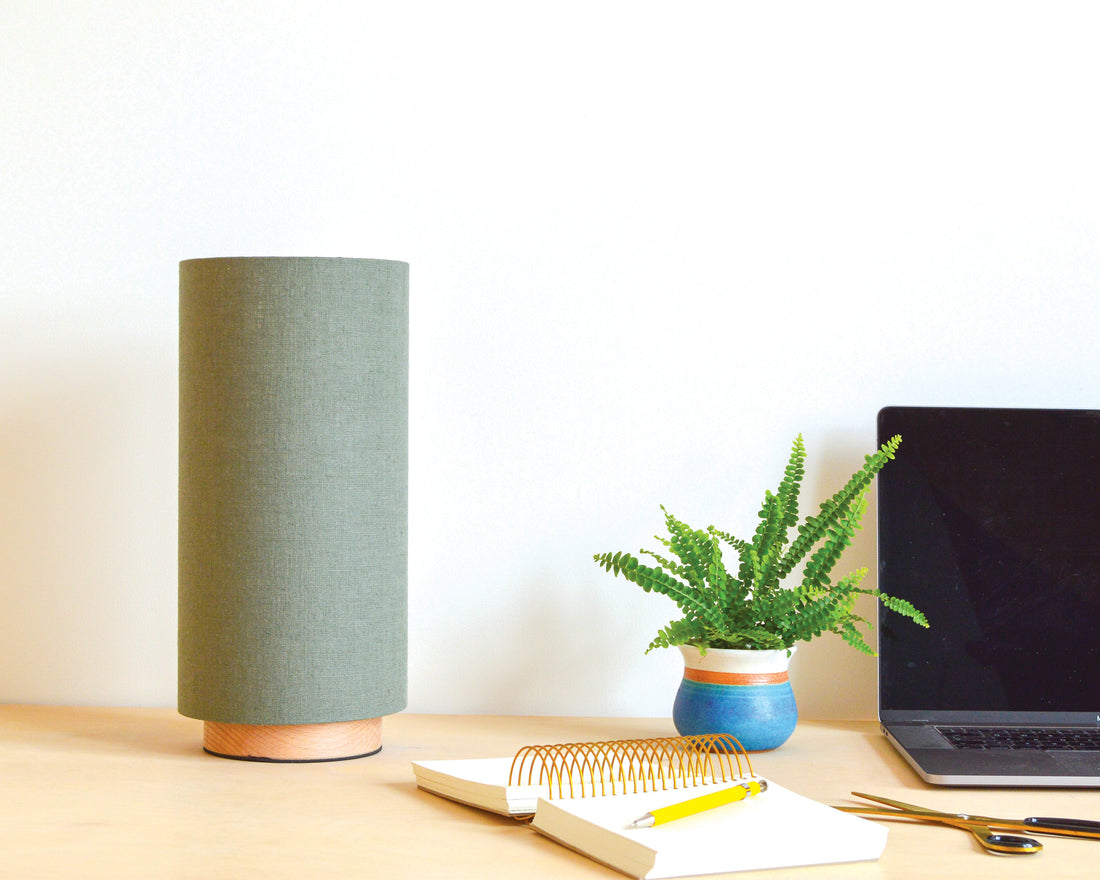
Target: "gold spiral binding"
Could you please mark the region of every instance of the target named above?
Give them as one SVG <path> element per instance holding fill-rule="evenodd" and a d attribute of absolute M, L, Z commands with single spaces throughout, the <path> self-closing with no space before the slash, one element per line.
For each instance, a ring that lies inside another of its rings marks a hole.
<path fill-rule="evenodd" d="M 510 768 L 509 785 L 549 786 L 549 797 L 580 797 L 681 788 L 708 783 L 734 781 L 754 776 L 748 754 L 737 739 L 727 734 L 528 746 L 517 751 Z"/>

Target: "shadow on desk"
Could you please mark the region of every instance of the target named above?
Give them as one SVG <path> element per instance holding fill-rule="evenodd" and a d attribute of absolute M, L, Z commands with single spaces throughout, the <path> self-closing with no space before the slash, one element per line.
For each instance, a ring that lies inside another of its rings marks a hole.
<path fill-rule="evenodd" d="M 885 787 L 892 790 L 904 788 L 913 791 L 933 790 L 937 788 L 922 781 L 880 732 L 877 722 L 812 720 L 800 722 L 790 740 L 777 750 L 752 756 L 762 775 L 772 774 L 780 784 L 786 782 L 797 791 L 828 803 L 836 803 L 838 798 L 846 798 L 852 790 L 870 790 L 869 786 Z"/>

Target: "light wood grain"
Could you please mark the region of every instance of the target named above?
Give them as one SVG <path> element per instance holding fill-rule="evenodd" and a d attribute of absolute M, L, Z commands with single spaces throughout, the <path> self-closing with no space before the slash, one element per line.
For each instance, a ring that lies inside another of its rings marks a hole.
<path fill-rule="evenodd" d="M 302 762 L 340 760 L 374 755 L 382 746 L 382 718 L 315 724 L 275 725 L 258 725 L 238 724 L 204 721 L 203 746 L 207 751 L 217 756 L 242 759 L 287 762 Z"/>
<path fill-rule="evenodd" d="M 510 755 L 529 744 L 673 735 L 672 724 L 662 719 L 394 715 L 386 718 L 384 750 L 370 758 L 329 763 L 284 764 L 226 761 L 202 751 L 203 724 L 166 709 L 0 707 L 0 877 L 21 880 L 152 878 L 159 880 L 236 880 L 248 876 L 285 880 L 370 877 L 385 880 L 463 878 L 526 880 L 621 877 L 617 874 L 540 836 L 528 827 L 416 790 L 411 760 Z M 851 803 L 850 791 L 863 790 L 934 807 L 999 815 L 1065 815 L 1100 819 L 1100 793 L 1088 791 L 1014 791 L 938 789 L 921 783 L 869 722 L 802 722 L 780 750 L 753 756 L 754 768 L 783 786 L 830 804 Z M 750 880 L 903 880 L 907 878 L 1095 878 L 1100 842 L 1044 838 L 1045 851 L 1033 856 L 987 856 L 967 833 L 946 828 L 892 822 L 887 849 L 879 862 L 728 875 Z"/>

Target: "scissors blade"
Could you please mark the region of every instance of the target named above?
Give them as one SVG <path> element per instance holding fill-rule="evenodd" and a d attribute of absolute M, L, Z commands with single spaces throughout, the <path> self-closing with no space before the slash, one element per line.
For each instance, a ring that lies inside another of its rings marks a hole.
<path fill-rule="evenodd" d="M 1007 819 L 962 813 L 949 813 L 930 809 L 892 799 L 860 792 L 851 792 L 854 796 L 893 807 L 910 814 L 914 818 L 926 817 L 931 818 L 955 819 L 982 825 L 1056 836 L 1075 837 L 1090 839 L 1100 839 L 1100 821 L 1037 817 L 1030 817 L 1023 819 Z M 889 815 L 886 811 L 880 811 L 876 815 Z M 845 810 L 852 813 L 857 810 Z"/>
<path fill-rule="evenodd" d="M 879 816 L 885 818 L 901 818 L 942 824 L 968 831 L 987 851 L 1003 854 L 1030 854 L 1038 852 L 1043 848 L 1039 841 L 1023 836 L 996 833 L 987 824 L 972 817 L 961 814 L 952 814 L 921 807 L 892 799 L 852 792 L 857 796 L 880 803 L 884 807 L 836 807 L 839 811 L 869 816 Z"/>
<path fill-rule="evenodd" d="M 943 812 L 892 799 L 860 792 L 852 792 L 853 796 L 889 806 L 917 816 L 938 817 L 957 819 L 961 817 L 956 814 Z"/>

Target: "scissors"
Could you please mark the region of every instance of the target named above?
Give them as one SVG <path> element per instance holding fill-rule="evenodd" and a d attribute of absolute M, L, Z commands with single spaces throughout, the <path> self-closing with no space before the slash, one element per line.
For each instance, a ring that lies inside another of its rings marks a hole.
<path fill-rule="evenodd" d="M 866 806 L 850 807 L 837 807 L 839 811 L 886 818 L 900 818 L 936 822 L 969 831 L 987 851 L 1004 854 L 1029 854 L 1039 852 L 1043 845 L 1033 838 L 994 832 L 993 827 L 1009 830 L 1022 830 L 1043 834 L 1100 839 L 1100 821 L 1030 817 L 1026 819 L 1003 819 L 959 813 L 947 813 L 865 793 L 853 792 L 854 796 L 886 805 L 893 809 Z"/>

